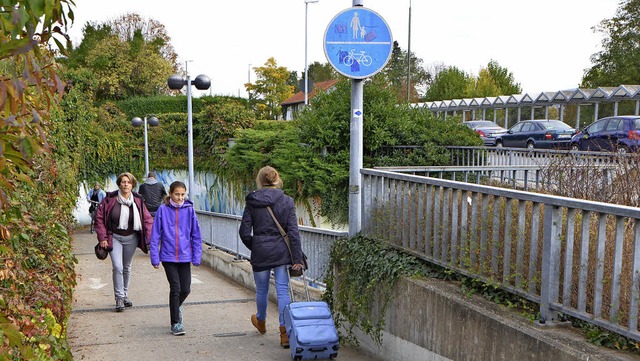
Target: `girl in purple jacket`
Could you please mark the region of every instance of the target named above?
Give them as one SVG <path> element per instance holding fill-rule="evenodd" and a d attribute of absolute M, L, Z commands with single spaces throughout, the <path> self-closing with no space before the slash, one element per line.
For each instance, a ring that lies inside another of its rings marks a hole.
<path fill-rule="evenodd" d="M 171 326 L 171 332 L 175 335 L 184 335 L 182 304 L 190 293 L 191 279 L 191 264 L 198 267 L 201 263 L 202 243 L 200 230 L 196 214 L 191 201 L 185 200 L 186 192 L 186 187 L 183 182 L 175 181 L 170 186 L 168 195 L 158 209 L 152 226 L 150 249 L 150 258 L 152 266 L 158 269 L 161 261 L 170 287 L 169 299 Z"/>

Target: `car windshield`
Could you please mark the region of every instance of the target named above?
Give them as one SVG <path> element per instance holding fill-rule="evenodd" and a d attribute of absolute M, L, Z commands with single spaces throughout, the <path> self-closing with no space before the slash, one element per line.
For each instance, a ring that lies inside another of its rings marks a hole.
<path fill-rule="evenodd" d="M 547 121 L 537 122 L 546 129 L 555 130 L 569 130 L 574 129 L 567 125 L 567 124 L 560 121 L 553 120 Z"/>

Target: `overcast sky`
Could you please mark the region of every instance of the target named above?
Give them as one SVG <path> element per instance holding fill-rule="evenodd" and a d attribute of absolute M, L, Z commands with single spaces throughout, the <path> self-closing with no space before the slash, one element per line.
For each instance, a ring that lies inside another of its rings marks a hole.
<path fill-rule="evenodd" d="M 393 37 L 404 51 L 408 49 L 409 9 L 411 3 L 411 49 L 427 68 L 441 64 L 457 67 L 475 76 L 492 59 L 510 71 L 525 93 L 563 90 L 577 87 L 585 70 L 591 66 L 590 56 L 599 50 L 602 36 L 591 29 L 602 21 L 613 17 L 619 4 L 618 0 L 548 0 L 526 1 L 502 0 L 450 0 L 444 1 L 412 0 L 362 0 L 365 7 L 376 12 L 387 22 Z M 273 56 L 279 65 L 302 74 L 305 66 L 305 8 L 308 8 L 308 64 L 315 61 L 326 63 L 323 47 L 326 28 L 336 15 L 354 4 L 351 0 L 323 0 L 305 5 L 305 0 L 246 0 L 242 1 L 202 0 L 111 0 L 107 1 L 75 0 L 75 23 L 69 31 L 75 46 L 80 42 L 84 24 L 89 21 L 103 22 L 127 13 L 137 13 L 146 19 L 154 19 L 164 24 L 182 64 L 189 59 L 188 70 L 192 78 L 204 73 L 212 79 L 211 94 L 247 96 L 243 83 L 257 80 L 250 68 L 262 65 Z"/>

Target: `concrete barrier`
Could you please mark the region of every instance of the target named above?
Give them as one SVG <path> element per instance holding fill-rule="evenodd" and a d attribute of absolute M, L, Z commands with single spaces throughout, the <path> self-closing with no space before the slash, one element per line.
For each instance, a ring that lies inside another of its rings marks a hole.
<path fill-rule="evenodd" d="M 250 263 L 246 260 L 237 260 L 234 256 L 224 251 L 213 248 L 209 249 L 205 244 L 202 255 L 202 264 L 211 268 L 231 279 L 252 290 L 255 290 L 255 284 Z M 293 288 L 294 296 L 295 300 L 306 300 L 303 283 L 292 279 L 291 283 Z M 309 290 L 311 300 L 320 300 L 323 292 L 310 286 Z M 269 288 L 269 299 L 274 302 L 277 302 L 274 280 L 271 280 L 272 287 Z"/>
<path fill-rule="evenodd" d="M 361 347 L 390 361 L 411 360 L 445 360 L 468 361 L 509 360 L 527 361 L 542 360 L 564 361 L 593 360 L 639 360 L 640 356 L 599 347 L 589 343 L 571 326 L 561 325 L 537 326 L 534 322 L 519 315 L 517 311 L 488 301 L 476 295 L 468 297 L 463 294 L 459 286 L 450 282 L 432 279 L 420 280 L 402 278 L 395 287 L 396 295 L 390 304 L 385 320 L 386 324 L 383 339 L 383 345 L 379 347 L 366 338 L 361 338 Z"/>

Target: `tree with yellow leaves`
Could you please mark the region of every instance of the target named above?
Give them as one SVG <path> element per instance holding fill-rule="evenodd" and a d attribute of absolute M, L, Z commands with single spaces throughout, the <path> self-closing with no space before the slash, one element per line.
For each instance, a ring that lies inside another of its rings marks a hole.
<path fill-rule="evenodd" d="M 290 74 L 286 67 L 279 67 L 274 57 L 270 57 L 262 67 L 255 67 L 254 70 L 257 76 L 256 83 L 249 83 L 245 84 L 247 91 L 252 94 L 252 98 L 262 99 L 266 105 L 265 116 L 269 119 L 278 119 L 282 114 L 281 103 L 293 95 L 294 86 L 286 84 Z"/>

